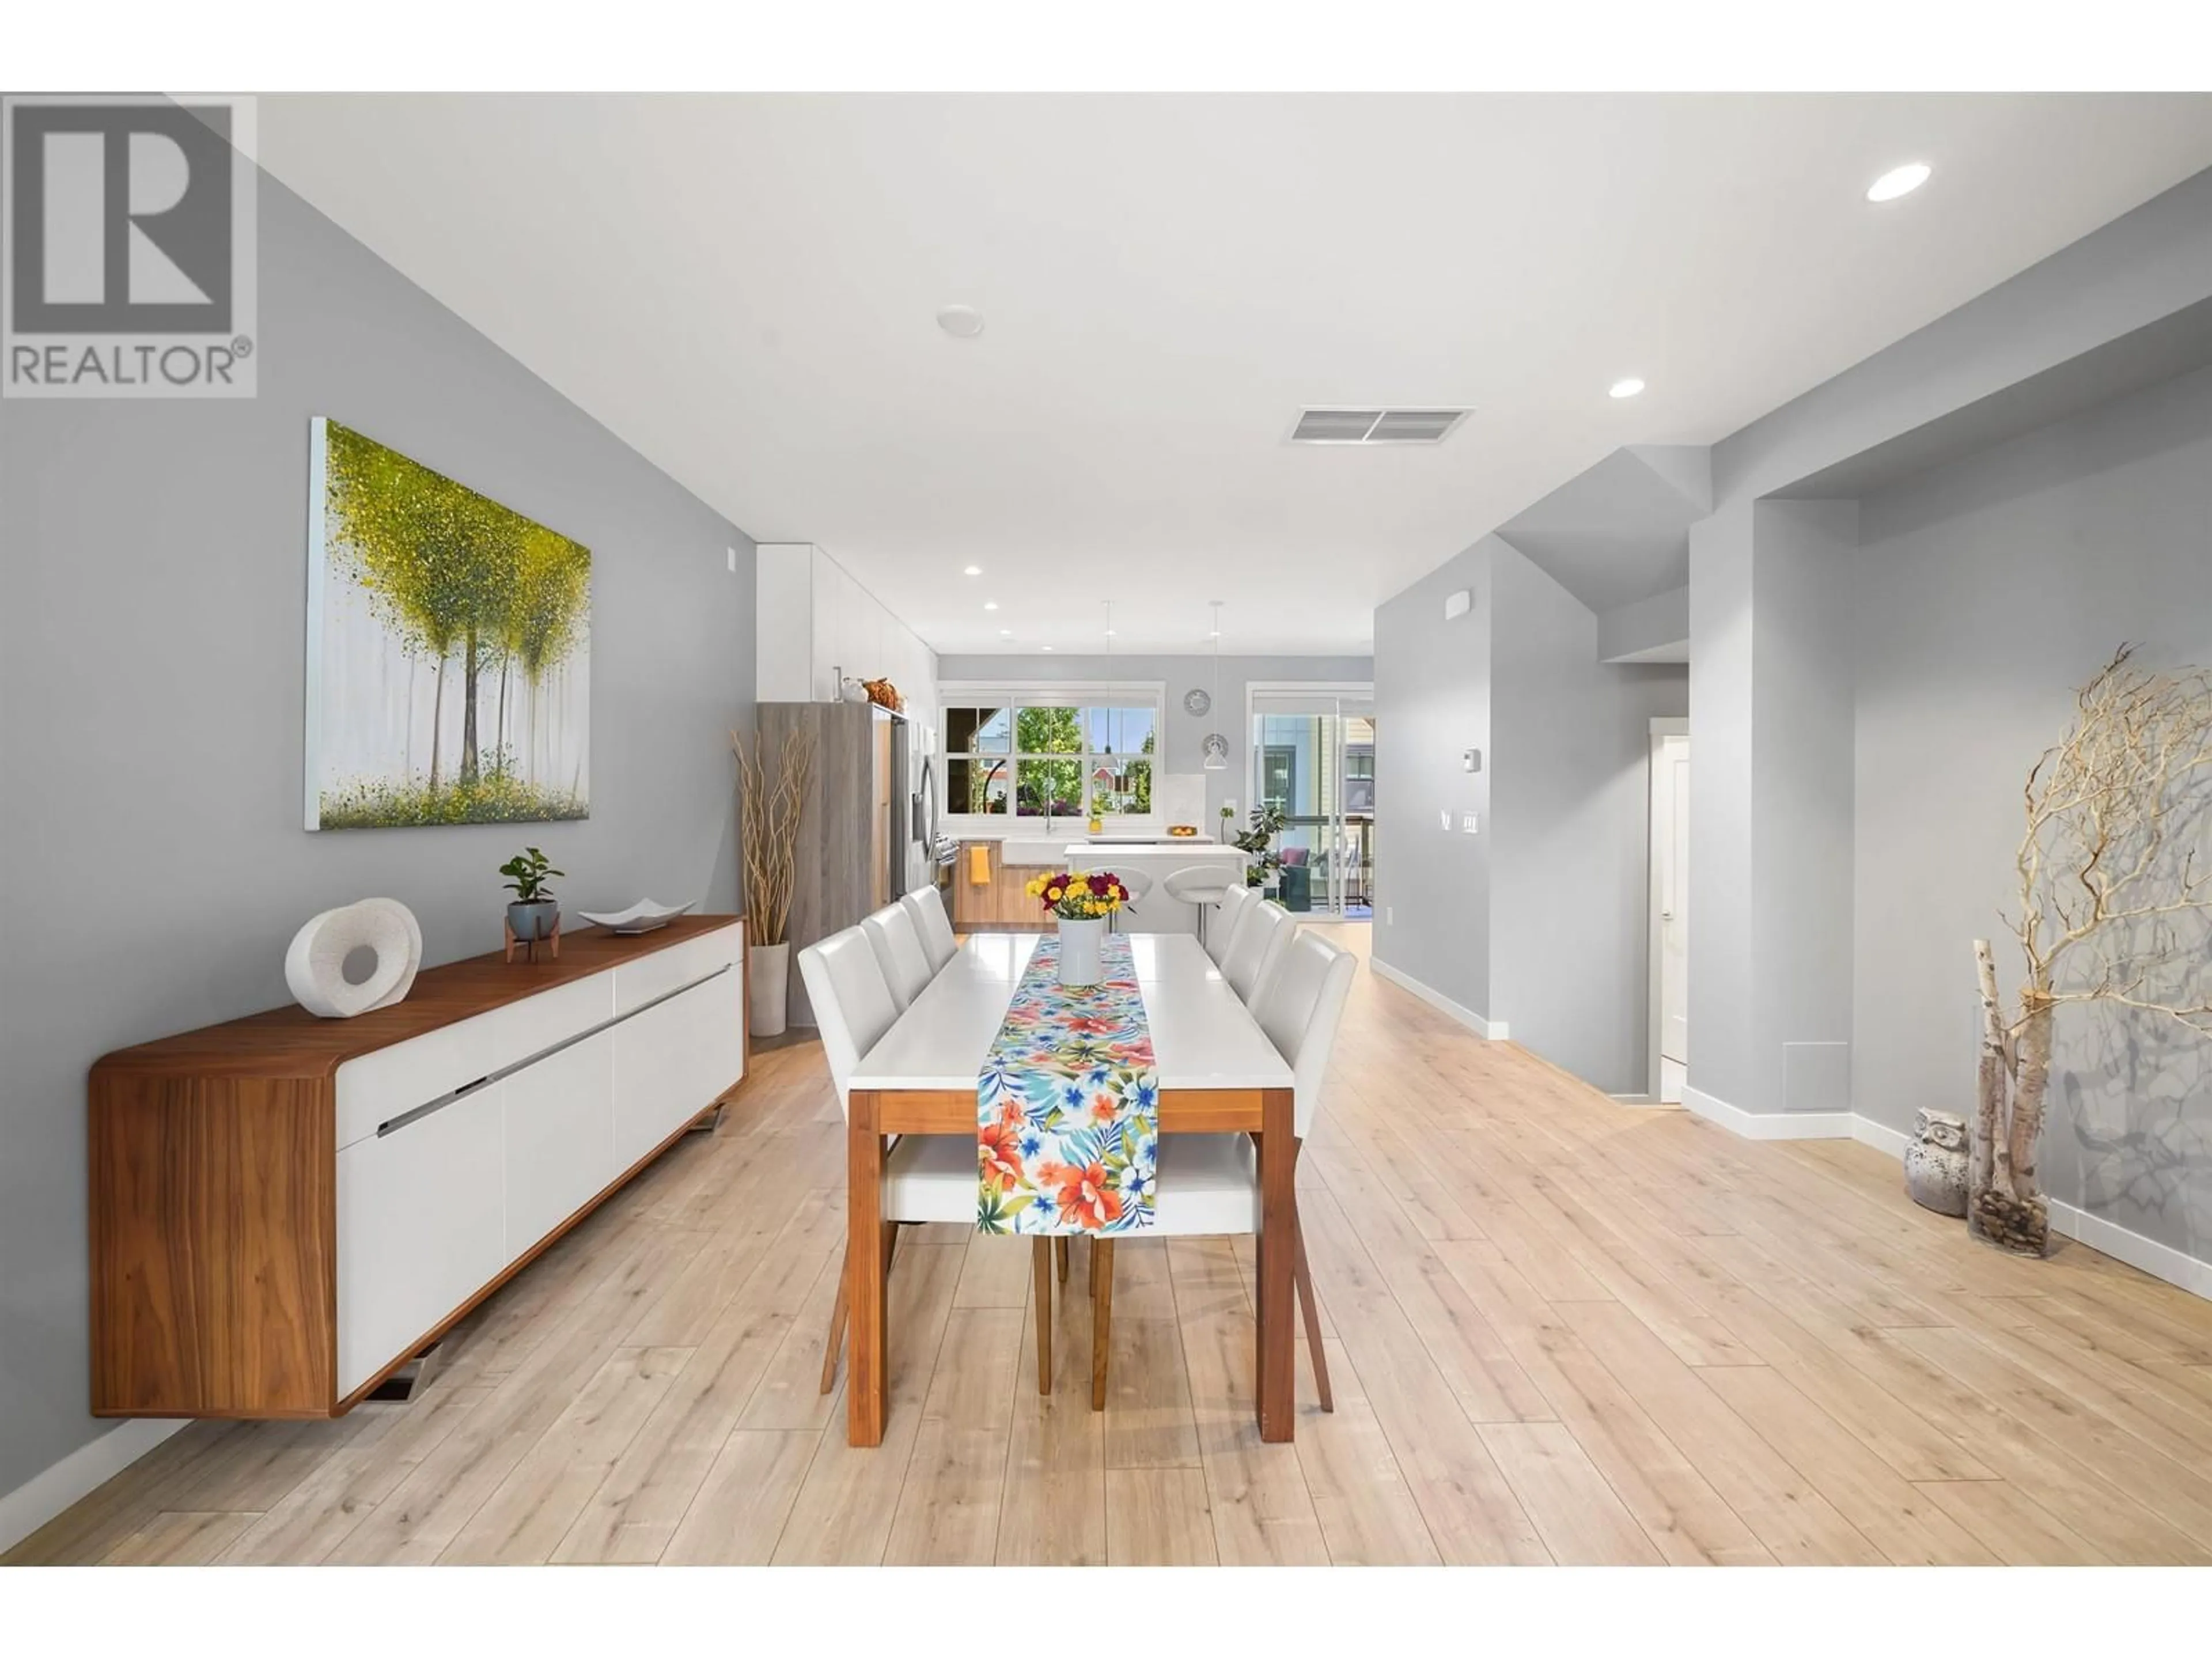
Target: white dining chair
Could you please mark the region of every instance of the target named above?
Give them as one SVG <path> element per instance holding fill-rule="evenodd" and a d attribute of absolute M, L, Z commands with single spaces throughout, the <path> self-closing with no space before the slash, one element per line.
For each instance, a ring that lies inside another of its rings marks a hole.
<path fill-rule="evenodd" d="M 865 918 L 861 925 L 878 959 L 896 1007 L 902 1013 L 934 976 L 911 913 L 901 903 L 894 902 Z"/>
<path fill-rule="evenodd" d="M 1300 932 L 1287 947 L 1254 1017 L 1293 1070 L 1293 1132 L 1302 1146 L 1317 1119 L 1323 1080 L 1358 962 L 1352 953 L 1310 932 Z M 1159 1137 L 1152 1234 L 1163 1237 L 1258 1234 L 1262 1200 L 1256 1150 L 1249 1136 L 1242 1133 L 1178 1134 Z M 1102 1237 L 1092 1242 L 1090 1274 L 1093 1307 L 1093 1408 L 1103 1409 L 1110 1346 L 1113 1240 Z M 1321 1405 L 1334 1409 L 1303 1232 L 1293 1206 L 1291 1222 L 1292 1269 Z"/>
<path fill-rule="evenodd" d="M 1126 871 L 1113 872 L 1128 894 L 1121 908 L 1114 914 L 1111 932 L 1124 933 L 1131 931 L 1125 921 L 1138 909 L 1139 902 L 1155 888 L 1154 877 L 1140 872 Z"/>
<path fill-rule="evenodd" d="M 933 973 L 941 970 L 957 953 L 958 945 L 939 889 L 933 884 L 907 893 L 899 902 L 909 911 Z"/>
<path fill-rule="evenodd" d="M 900 1013 L 865 927 L 855 927 L 807 947 L 798 954 L 801 977 L 814 1010 L 842 1115 L 848 1117 L 851 1079 L 859 1061 L 895 1024 Z M 888 1279 L 901 1227 L 939 1221 L 973 1226 L 978 1206 L 978 1151 L 974 1134 L 899 1135 L 885 1155 L 882 1176 L 883 1270 Z M 841 1271 L 827 1338 L 819 1391 L 826 1395 L 832 1388 L 848 1321 L 850 1255 Z M 1040 1237 L 1033 1242 L 1034 1263 L 1041 1289 L 1048 1271 L 1050 1240 Z M 1039 1301 L 1040 1345 L 1050 1318 L 1048 1295 Z M 1048 1379 L 1040 1376 L 1041 1391 L 1048 1391 Z"/>
<path fill-rule="evenodd" d="M 1210 928 L 1221 919 L 1216 908 L 1224 906 L 1228 895 L 1243 890 L 1243 872 L 1220 862 L 1188 866 L 1171 872 L 1163 878 L 1162 886 L 1170 898 L 1197 906 L 1197 933 L 1202 944 L 1207 941 Z"/>
<path fill-rule="evenodd" d="M 1256 1007 L 1282 955 L 1298 929 L 1287 911 L 1273 901 L 1257 900 L 1249 904 L 1239 920 L 1236 936 L 1220 969 L 1224 976 L 1249 1009 Z"/>
<path fill-rule="evenodd" d="M 1256 890 L 1247 885 L 1239 884 L 1230 887 L 1222 897 L 1218 912 L 1211 918 L 1200 940 L 1217 969 L 1225 961 L 1238 927 L 1259 898 Z"/>

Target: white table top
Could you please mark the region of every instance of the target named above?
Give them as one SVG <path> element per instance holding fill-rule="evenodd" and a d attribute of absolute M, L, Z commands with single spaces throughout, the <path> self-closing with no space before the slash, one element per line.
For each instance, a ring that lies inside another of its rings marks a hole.
<path fill-rule="evenodd" d="M 1291 1087 L 1292 1072 L 1194 937 L 1177 934 L 1129 935 L 1161 1085 L 1171 1090 Z M 972 1090 L 1039 935 L 981 934 L 971 936 L 855 1068 L 850 1087 L 861 1090 Z"/>

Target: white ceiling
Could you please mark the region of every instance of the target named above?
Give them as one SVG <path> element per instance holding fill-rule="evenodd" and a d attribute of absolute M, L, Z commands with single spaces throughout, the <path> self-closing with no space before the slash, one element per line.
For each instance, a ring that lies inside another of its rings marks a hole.
<path fill-rule="evenodd" d="M 1122 650 L 1194 649 L 1219 597 L 1232 652 L 1364 650 L 1375 604 L 1623 444 L 1710 443 L 2212 161 L 2212 97 L 1482 95 L 1479 96 L 273 96 L 261 102 L 264 165 L 754 537 L 818 542 L 940 651 L 1097 648 L 1109 595 Z M 1291 448 L 1283 439 L 1302 405 L 1471 404 L 1476 411 L 1438 448 Z M 1908 158 L 1934 163 L 1933 182 L 1896 204 L 1864 202 L 1871 179 Z M 984 313 L 980 338 L 951 339 L 933 319 L 957 301 Z M 1628 374 L 1649 381 L 1641 398 L 1612 401 L 1606 387 Z"/>

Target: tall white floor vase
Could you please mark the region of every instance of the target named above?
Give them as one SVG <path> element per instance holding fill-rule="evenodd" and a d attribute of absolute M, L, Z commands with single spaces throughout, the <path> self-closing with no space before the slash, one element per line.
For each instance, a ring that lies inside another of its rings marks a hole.
<path fill-rule="evenodd" d="M 1103 981 L 1103 944 L 1108 927 L 1107 917 L 1080 920 L 1061 919 L 1058 923 L 1060 943 L 1058 975 L 1060 984 L 1072 987 L 1091 987 Z"/>
<path fill-rule="evenodd" d="M 789 947 L 788 942 L 750 946 L 748 960 L 750 1032 L 757 1036 L 774 1036 L 785 1033 L 787 1019 Z"/>

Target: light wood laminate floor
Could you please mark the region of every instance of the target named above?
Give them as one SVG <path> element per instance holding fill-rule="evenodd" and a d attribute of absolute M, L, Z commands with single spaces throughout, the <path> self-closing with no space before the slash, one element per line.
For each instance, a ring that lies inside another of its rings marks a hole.
<path fill-rule="evenodd" d="M 1895 1162 L 1852 1143 L 1750 1144 L 1680 1112 L 1621 1107 L 1509 1044 L 1487 1044 L 1363 970 L 1299 1182 L 1338 1409 L 1319 1413 L 1302 1344 L 1297 1443 L 1262 1445 L 1252 1420 L 1252 1266 L 1249 1241 L 1125 1242 L 1118 1251 L 1110 1405 L 1094 1415 L 1081 1249 L 1054 1330 L 1055 1393 L 1036 1394 L 1027 1243 L 938 1226 L 908 1232 L 891 1282 L 891 1422 L 880 1449 L 847 1448 L 842 1395 L 816 1391 L 842 1234 L 841 1120 L 816 1045 L 764 1052 L 718 1132 L 689 1139 L 470 1319 L 422 1399 L 317 1424 L 193 1425 L 26 1541 L 7 1559 L 25 1562 L 2063 1563 L 2212 1561 L 2212 1305 L 2076 1245 L 2043 1264 L 2002 1258 L 1904 1198 Z"/>

